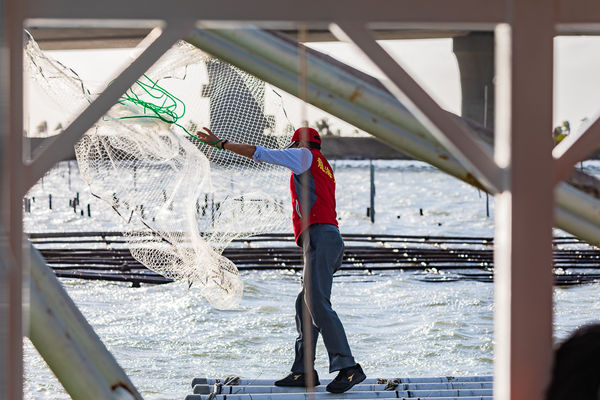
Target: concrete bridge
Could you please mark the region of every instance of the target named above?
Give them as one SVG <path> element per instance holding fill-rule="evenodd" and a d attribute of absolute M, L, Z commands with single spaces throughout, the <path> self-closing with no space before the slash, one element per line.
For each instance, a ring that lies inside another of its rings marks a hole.
<path fill-rule="evenodd" d="M 494 87 L 493 83 L 494 67 L 494 32 L 473 32 L 462 30 L 400 29 L 373 29 L 376 39 L 417 39 L 452 38 L 454 52 L 457 58 L 460 74 L 462 97 L 462 117 L 470 119 L 487 128 L 494 127 Z M 100 48 L 114 48 L 135 47 L 151 30 L 144 28 L 122 28 L 116 29 L 94 28 L 41 28 L 34 25 L 28 29 L 43 50 L 85 49 Z M 311 28 L 306 34 L 306 42 L 331 41 L 337 40 L 328 30 L 327 25 L 320 28 Z M 281 31 L 296 40 L 299 35 L 297 30 L 290 29 Z M 354 152 L 354 144 L 362 141 L 347 140 Z M 374 144 L 374 149 L 381 150 L 380 145 Z M 363 158 L 378 158 L 366 154 Z"/>

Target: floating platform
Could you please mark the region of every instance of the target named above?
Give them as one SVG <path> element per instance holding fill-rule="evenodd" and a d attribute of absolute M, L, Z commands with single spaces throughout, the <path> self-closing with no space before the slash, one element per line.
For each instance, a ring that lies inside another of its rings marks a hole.
<path fill-rule="evenodd" d="M 230 377 L 223 379 L 194 378 L 192 382 L 193 394 L 186 396 L 185 400 L 288 400 L 359 399 L 417 399 L 440 400 L 493 400 L 493 376 L 480 376 L 452 377 L 441 377 L 404 378 L 384 379 L 367 379 L 343 394 L 333 394 L 326 392 L 325 387 L 332 379 L 321 379 L 321 385 L 311 389 L 282 387 L 274 386 L 274 379 L 241 379 L 237 377 Z"/>

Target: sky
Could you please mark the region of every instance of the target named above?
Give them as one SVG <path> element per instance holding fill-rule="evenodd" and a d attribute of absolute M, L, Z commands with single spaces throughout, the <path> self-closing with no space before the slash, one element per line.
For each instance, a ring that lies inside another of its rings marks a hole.
<path fill-rule="evenodd" d="M 564 120 L 570 121 L 572 129 L 576 130 L 584 118 L 593 118 L 600 109 L 600 37 L 569 36 L 555 38 L 555 56 L 554 111 L 553 126 L 559 125 Z M 419 39 L 417 40 L 398 40 L 381 42 L 384 47 L 443 108 L 454 113 L 460 114 L 461 102 L 459 71 L 455 56 L 452 52 L 452 39 Z M 108 80 L 130 60 L 131 49 L 112 49 L 104 50 L 50 51 L 50 55 L 77 71 L 84 80 L 92 85 L 100 85 Z M 371 62 L 347 44 L 338 42 L 309 43 L 312 48 L 330 55 L 356 68 L 375 76 L 377 72 L 372 66 Z M 309 121 L 314 121 L 324 116 L 329 118 L 333 126 L 341 126 L 344 133 L 349 129 L 346 124 L 310 106 L 307 112 Z M 303 111 L 301 102 L 291 96 L 288 103 L 292 118 L 299 118 Z"/>
<path fill-rule="evenodd" d="M 564 120 L 570 121 L 572 128 L 577 128 L 584 118 L 594 118 L 600 110 L 600 37 L 584 36 L 565 36 L 555 39 L 555 56 L 554 119 L 555 125 Z"/>

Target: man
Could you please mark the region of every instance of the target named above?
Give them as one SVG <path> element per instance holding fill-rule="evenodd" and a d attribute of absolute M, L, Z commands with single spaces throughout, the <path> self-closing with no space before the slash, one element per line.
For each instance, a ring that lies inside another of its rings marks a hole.
<path fill-rule="evenodd" d="M 304 249 L 303 287 L 296 300 L 296 324 L 298 335 L 295 345 L 295 358 L 289 375 L 274 384 L 278 386 L 294 386 L 305 387 L 320 384 L 317 373 L 314 368 L 309 375 L 306 370 L 314 365 L 316 343 L 319 333 L 322 335 L 329 358 L 329 372 L 339 371 L 337 377 L 325 388 L 331 393 L 343 393 L 366 378 L 361 366 L 354 361 L 343 326 L 330 302 L 333 274 L 341 266 L 344 246 L 337 224 L 335 205 L 335 181 L 331 167 L 320 151 L 321 139 L 316 129 L 304 127 L 295 131 L 290 144 L 286 149 L 276 150 L 219 139 L 207 128 L 196 133 L 199 139 L 214 146 L 252 159 L 257 162 L 265 162 L 285 166 L 291 170 L 290 188 L 293 208 L 293 226 L 296 243 Z M 304 355 L 312 358 L 307 360 Z"/>

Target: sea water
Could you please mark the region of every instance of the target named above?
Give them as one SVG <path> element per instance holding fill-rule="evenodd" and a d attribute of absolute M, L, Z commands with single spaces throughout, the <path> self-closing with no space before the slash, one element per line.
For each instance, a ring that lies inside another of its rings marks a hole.
<path fill-rule="evenodd" d="M 132 288 L 130 284 L 64 279 L 65 288 L 108 348 L 146 399 L 181 399 L 191 392 L 191 380 L 195 377 L 222 377 L 234 375 L 249 379 L 283 377 L 291 366 L 295 336 L 294 301 L 300 287 L 300 274 L 287 271 L 248 271 L 240 273 L 246 287 L 240 306 L 228 311 L 215 310 L 202 298 L 197 289 L 180 283 Z M 354 355 L 370 377 L 394 378 L 399 377 L 493 374 L 493 284 L 468 281 L 436 283 L 419 281 L 413 272 L 390 271 L 381 273 L 345 272 L 336 274 L 331 301 L 345 326 Z M 485 194 L 423 163 L 411 161 L 375 161 L 375 223 L 365 214 L 370 202 L 370 161 L 337 161 L 332 164 L 336 173 L 338 209 L 342 233 L 383 233 L 387 234 L 493 236 L 493 199 L 487 206 Z M 34 199 L 30 213 L 25 213 L 24 224 L 27 232 L 119 230 L 121 222 L 108 205 L 92 196 L 77 173 L 76 164 L 64 162 L 53 169 L 26 196 Z M 600 303 L 599 284 L 594 283 L 579 286 L 555 288 L 555 340 L 561 340 L 577 327 L 599 319 Z M 25 345 L 25 399 L 64 399 L 69 397 L 27 339 Z M 326 351 L 320 340 L 317 350 L 316 368 L 323 379 L 329 377 Z M 78 194 L 81 202 L 74 212 L 68 201 Z M 597 173 L 600 169 L 596 163 L 586 163 L 587 172 Z M 286 188 L 269 188 L 271 192 L 281 191 L 284 196 Z M 90 203 L 91 217 L 87 215 L 86 205 Z M 50 193 L 53 201 L 52 211 L 48 203 Z"/>

